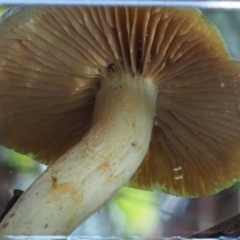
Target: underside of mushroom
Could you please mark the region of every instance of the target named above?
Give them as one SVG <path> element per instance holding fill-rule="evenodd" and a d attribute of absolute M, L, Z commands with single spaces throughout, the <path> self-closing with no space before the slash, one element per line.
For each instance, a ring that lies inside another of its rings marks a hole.
<path fill-rule="evenodd" d="M 156 189 L 173 195 L 192 197 L 215 193 L 233 184 L 240 176 L 239 146 L 240 140 L 239 88 L 240 68 L 239 63 L 232 59 L 217 30 L 206 21 L 198 10 L 193 9 L 157 8 L 69 7 L 19 7 L 11 9 L 3 15 L 0 25 L 0 143 L 23 153 L 32 154 L 36 159 L 49 165 L 48 169 L 30 186 L 0 225 L 0 235 L 67 235 L 89 216 L 113 196 L 123 185 L 127 185 L 148 190 Z"/>

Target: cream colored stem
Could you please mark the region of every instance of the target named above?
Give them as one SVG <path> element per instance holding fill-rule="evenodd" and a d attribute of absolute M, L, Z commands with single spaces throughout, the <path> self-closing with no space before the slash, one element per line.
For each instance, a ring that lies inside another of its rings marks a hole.
<path fill-rule="evenodd" d="M 68 151 L 54 164 L 47 169 L 29 188 L 23 195 L 5 218 L 0 227 L 0 235 L 68 235 L 82 222 L 112 197 L 129 179 L 137 169 L 144 157 L 149 147 L 157 94 L 157 90 L 153 83 L 141 77 L 134 77 L 126 74 L 119 77 L 112 76 L 108 81 L 106 80 L 101 83 L 101 87 L 97 95 L 92 127 L 86 136 L 76 145 Z"/>

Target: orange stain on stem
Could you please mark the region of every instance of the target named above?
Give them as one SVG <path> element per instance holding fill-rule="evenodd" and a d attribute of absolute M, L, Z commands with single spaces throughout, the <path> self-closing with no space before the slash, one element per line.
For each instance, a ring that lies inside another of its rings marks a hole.
<path fill-rule="evenodd" d="M 57 181 L 57 177 L 51 176 L 52 182 L 52 186 L 55 187 L 56 187 Z"/>
<path fill-rule="evenodd" d="M 16 214 L 17 213 L 12 213 L 9 217 L 11 218 L 15 216 Z"/>
<path fill-rule="evenodd" d="M 76 188 L 73 183 L 69 182 L 59 183 L 56 181 L 48 191 L 49 192 L 45 193 L 51 197 L 53 202 L 58 201 L 61 199 L 68 198 L 70 198 L 73 203 L 77 204 L 82 201 L 83 195 L 79 193 L 79 192 Z"/>
<path fill-rule="evenodd" d="M 111 173 L 111 166 L 109 160 L 107 160 L 103 162 L 98 166 L 97 170 L 102 171 L 106 172 L 104 171 L 110 171 Z"/>

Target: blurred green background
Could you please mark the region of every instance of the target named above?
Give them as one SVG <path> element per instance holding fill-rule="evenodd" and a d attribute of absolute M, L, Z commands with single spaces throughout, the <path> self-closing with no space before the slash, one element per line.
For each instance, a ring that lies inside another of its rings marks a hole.
<path fill-rule="evenodd" d="M 160 193 L 154 192 L 139 191 L 134 189 L 124 188 L 107 204 L 99 211 L 92 216 L 75 231 L 72 235 L 91 236 L 100 236 L 104 237 L 113 236 L 119 236 L 123 237 L 132 236 L 136 236 L 148 238 L 156 238 L 174 236 L 189 236 L 199 231 L 203 230 L 232 216 L 239 212 L 239 196 L 238 185 L 224 191 L 218 195 L 193 199 L 187 199 L 165 195 Z M 31 183 L 45 168 L 29 158 L 6 148 L 0 147 L 0 213 L 3 211 L 8 201 L 11 197 L 13 189 L 17 188 L 25 190 Z M 240 56 L 240 11 L 230 10 L 232 11 L 215 10 L 202 10 L 208 19 L 218 27 L 229 47 L 235 52 L 237 56 Z M 1 13 L 7 7 L 0 7 Z"/>

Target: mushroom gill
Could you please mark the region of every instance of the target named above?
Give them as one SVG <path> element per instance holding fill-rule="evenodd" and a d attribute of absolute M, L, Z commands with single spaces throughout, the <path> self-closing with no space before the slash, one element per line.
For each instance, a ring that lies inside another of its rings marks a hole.
<path fill-rule="evenodd" d="M 240 157 L 239 145 L 240 141 L 240 128 L 239 63 L 232 58 L 219 34 L 217 29 L 204 19 L 198 20 L 202 17 L 200 12 L 190 12 L 190 15 L 185 15 L 182 11 L 178 16 L 169 14 L 158 21 L 159 30 L 155 34 L 150 52 L 153 65 L 158 61 L 159 65 L 154 70 L 154 79 L 157 83 L 159 91 L 154 126 L 149 150 L 143 162 L 130 181 L 129 185 L 138 188 L 152 190 L 157 189 L 166 193 L 179 196 L 194 197 L 213 194 L 232 185 L 239 179 Z M 167 22 L 167 27 L 163 31 L 164 22 Z M 155 51 L 157 43 L 160 51 Z"/>

